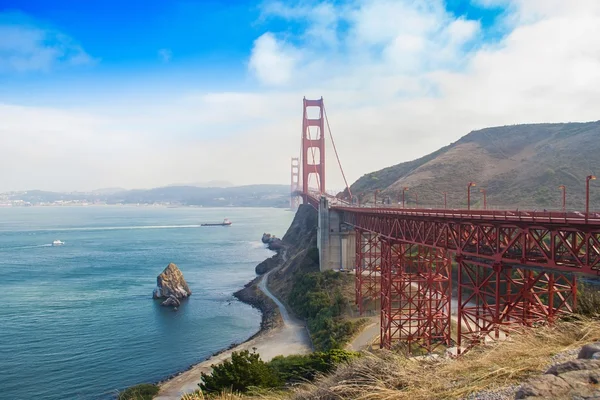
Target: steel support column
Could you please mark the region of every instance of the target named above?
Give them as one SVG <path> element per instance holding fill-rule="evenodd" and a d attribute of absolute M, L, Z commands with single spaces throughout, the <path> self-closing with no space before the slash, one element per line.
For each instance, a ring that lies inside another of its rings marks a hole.
<path fill-rule="evenodd" d="M 377 308 L 377 304 L 380 298 L 379 285 L 381 265 L 381 245 L 379 235 L 369 232 L 360 230 L 356 230 L 356 262 L 355 275 L 356 273 L 355 284 L 356 302 L 358 306 L 359 314 L 363 314 L 366 301 L 373 301 L 375 310 Z"/>
<path fill-rule="evenodd" d="M 396 241 L 382 240 L 382 257 L 383 261 L 382 276 L 381 347 L 390 348 L 396 343 L 403 343 L 408 353 L 413 353 L 418 347 L 432 353 L 439 345 L 449 346 L 451 342 L 451 327 L 450 323 L 451 303 L 451 262 L 445 250 L 429 248 L 424 246 L 405 244 Z"/>

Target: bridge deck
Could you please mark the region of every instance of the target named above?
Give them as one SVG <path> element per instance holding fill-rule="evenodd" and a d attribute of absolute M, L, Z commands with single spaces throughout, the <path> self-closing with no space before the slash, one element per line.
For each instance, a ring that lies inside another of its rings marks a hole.
<path fill-rule="evenodd" d="M 590 213 L 587 219 L 584 213 L 576 212 L 567 212 L 516 210 L 475 210 L 453 209 L 410 209 L 395 207 L 396 206 L 382 207 L 332 205 L 331 208 L 333 209 L 355 213 L 400 216 L 442 219 L 500 222 L 516 222 L 541 223 L 567 225 L 590 225 L 600 227 L 600 213 Z"/>

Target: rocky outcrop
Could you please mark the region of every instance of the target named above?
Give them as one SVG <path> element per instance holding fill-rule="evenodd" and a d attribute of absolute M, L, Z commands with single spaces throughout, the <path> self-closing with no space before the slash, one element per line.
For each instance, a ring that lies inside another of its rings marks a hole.
<path fill-rule="evenodd" d="M 297 274 L 301 274 L 319 271 L 319 259 L 317 245 L 317 236 L 318 214 L 316 210 L 310 205 L 301 205 L 298 210 L 291 225 L 282 239 L 285 245 L 285 249 L 279 252 L 271 264 L 280 266 L 282 267 L 274 271 L 269 280 L 269 287 L 272 293 L 280 299 L 287 303 L 289 294 L 295 282 L 294 278 Z"/>
<path fill-rule="evenodd" d="M 275 255 L 263 261 L 256 266 L 255 271 L 258 275 L 261 275 L 277 267 L 281 264 L 282 260 L 282 259 L 278 254 Z"/>
<path fill-rule="evenodd" d="M 244 288 L 234 293 L 234 297 L 241 301 L 250 305 L 260 310 L 262 314 L 261 327 L 261 332 L 279 326 L 282 322 L 277 305 L 258 288 L 258 284 L 261 278 L 262 277 L 258 277 L 244 286 Z"/>
<path fill-rule="evenodd" d="M 600 341 L 584 346 L 579 353 L 578 359 L 555 365 L 548 369 L 544 375 L 535 378 L 520 387 L 516 395 L 516 399 L 538 400 L 551 398 L 556 399 L 600 399 Z"/>
<path fill-rule="evenodd" d="M 272 236 L 270 233 L 263 233 L 261 240 L 264 244 L 266 244 L 271 240 Z"/>
<path fill-rule="evenodd" d="M 192 294 L 184 278 L 182 273 L 174 263 L 170 263 L 157 278 L 157 286 L 153 292 L 153 298 L 158 299 L 163 298 L 167 299 L 160 304 L 164 306 L 180 307 L 180 300 L 189 296 Z"/>
<path fill-rule="evenodd" d="M 275 236 L 276 235 L 272 235 L 269 233 L 264 233 L 261 240 L 265 244 L 267 244 L 267 247 L 271 250 L 277 251 L 278 250 L 282 249 L 284 246 L 283 241 Z"/>

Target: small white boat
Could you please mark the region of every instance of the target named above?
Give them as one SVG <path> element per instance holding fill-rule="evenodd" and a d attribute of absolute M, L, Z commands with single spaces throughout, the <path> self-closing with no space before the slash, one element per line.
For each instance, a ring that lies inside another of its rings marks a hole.
<path fill-rule="evenodd" d="M 59 240 L 56 240 L 52 242 L 52 246 L 60 246 L 65 244 L 66 243 Z"/>

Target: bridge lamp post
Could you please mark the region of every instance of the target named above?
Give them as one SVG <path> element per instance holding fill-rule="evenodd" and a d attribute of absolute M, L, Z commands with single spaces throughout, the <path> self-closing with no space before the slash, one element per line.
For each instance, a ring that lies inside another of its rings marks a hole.
<path fill-rule="evenodd" d="M 444 200 L 444 209 L 448 208 L 447 207 L 447 192 L 443 192 Z"/>
<path fill-rule="evenodd" d="M 564 185 L 560 185 L 558 188 L 562 190 L 562 211 L 565 212 L 566 212 L 566 186 Z"/>
<path fill-rule="evenodd" d="M 418 208 L 418 194 L 419 193 L 415 192 L 415 204 L 416 202 L 415 208 Z"/>
<path fill-rule="evenodd" d="M 377 195 L 379 192 L 379 190 L 377 189 L 375 190 L 374 199 L 374 204 L 377 205 Z"/>
<path fill-rule="evenodd" d="M 402 196 L 402 208 L 405 208 L 405 191 L 409 190 L 409 188 L 407 187 L 403 187 Z"/>
<path fill-rule="evenodd" d="M 483 195 L 484 203 L 484 210 L 488 209 L 487 208 L 487 200 L 486 189 L 480 189 L 480 191 Z"/>
<path fill-rule="evenodd" d="M 590 181 L 596 179 L 596 176 L 592 175 L 590 175 L 586 177 L 586 209 L 585 218 L 587 223 L 587 221 L 589 217 L 589 193 Z"/>
<path fill-rule="evenodd" d="M 476 184 L 475 182 L 469 182 L 467 188 L 467 202 L 468 210 L 470 210 L 470 188 L 477 185 Z"/>

